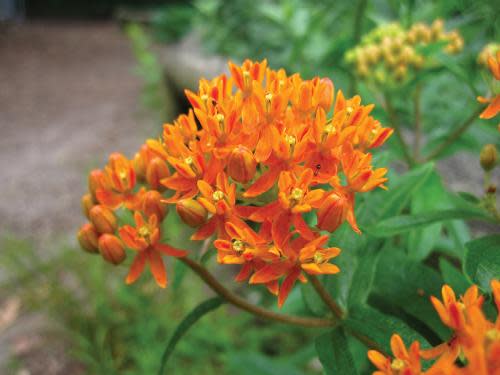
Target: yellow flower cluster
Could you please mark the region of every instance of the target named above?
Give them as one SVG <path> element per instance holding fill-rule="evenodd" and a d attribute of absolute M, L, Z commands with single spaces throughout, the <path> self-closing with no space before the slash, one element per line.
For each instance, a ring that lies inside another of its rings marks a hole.
<path fill-rule="evenodd" d="M 430 26 L 422 23 L 415 23 L 409 30 L 405 30 L 399 23 L 391 23 L 378 27 L 363 37 L 360 44 L 346 53 L 345 58 L 346 62 L 355 67 L 356 75 L 365 80 L 378 84 L 397 86 L 411 79 L 417 70 L 434 66 L 436 64 L 422 50 L 432 45 L 441 46 L 445 53 L 452 54 L 460 52 L 463 46 L 463 40 L 457 30 L 449 32 L 444 31 L 444 22 L 438 18 Z"/>
<path fill-rule="evenodd" d="M 480 64 L 483 68 L 488 69 L 488 58 L 491 56 L 495 56 L 498 51 L 500 51 L 500 43 L 487 43 L 483 48 L 478 55 L 477 60 L 478 64 Z"/>

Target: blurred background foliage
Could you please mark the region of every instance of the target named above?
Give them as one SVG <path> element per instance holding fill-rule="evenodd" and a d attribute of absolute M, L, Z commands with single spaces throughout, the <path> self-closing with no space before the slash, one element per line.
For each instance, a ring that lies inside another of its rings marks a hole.
<path fill-rule="evenodd" d="M 156 49 L 162 43 L 174 43 L 188 34 L 196 33 L 206 53 L 221 55 L 237 61 L 266 58 L 273 68 L 283 68 L 307 78 L 317 75 L 330 77 L 337 87 L 350 94 L 361 93 L 364 103 L 382 103 L 383 88 L 378 92 L 358 81 L 344 60 L 344 53 L 357 44 L 363 35 L 381 24 L 398 20 L 405 28 L 418 21 L 429 23 L 438 18 L 445 20 L 447 29 L 458 29 L 466 42 L 463 52 L 451 58 L 438 70 L 418 78 L 425 83 L 422 90 L 423 130 L 427 141 L 422 151 L 426 155 L 476 107 L 475 96 L 487 91 L 483 73 L 477 64 L 477 55 L 486 43 L 500 39 L 500 8 L 496 0 L 429 1 L 357 0 L 353 1 L 271 0 L 197 0 L 185 2 L 107 0 L 103 1 L 73 1 L 69 7 L 63 0 L 25 1 L 25 15 L 29 18 L 80 18 L 89 19 L 116 17 L 121 21 L 135 21 L 144 27 L 134 25 L 124 28 L 137 60 L 137 74 L 144 79 L 143 104 L 163 119 L 168 119 L 174 105 Z M 183 277 L 188 273 L 181 263 L 170 264 L 171 287 L 164 291 L 155 287 L 149 278 L 131 287 L 123 284 L 124 267 L 112 268 L 100 259 L 82 254 L 72 245 L 62 247 L 54 257 L 41 256 L 33 243 L 6 237 L 3 242 L 0 262 L 7 271 L 0 289 L 3 298 L 14 292 L 21 294 L 24 311 L 42 311 L 54 318 L 53 335 L 70 340 L 70 355 L 91 374 L 155 374 L 168 339 L 181 319 L 211 292 L 195 277 Z M 414 300 L 396 301 L 409 288 L 418 288 L 417 279 L 425 282 L 437 294 L 443 279 L 461 289 L 471 283 L 457 269 L 465 257 L 464 243 L 472 238 L 464 221 L 454 220 L 411 231 L 394 241 L 368 240 L 369 236 L 353 237 L 344 226 L 335 237 L 335 246 L 352 250 L 352 254 L 364 253 L 369 261 L 346 252 L 339 257 L 339 263 L 349 265 L 329 287 L 344 308 L 350 304 L 351 292 L 360 274 L 371 274 L 372 294 L 361 296 L 382 311 L 397 316 L 414 328 L 429 332 L 431 340 L 444 333 L 435 326 L 431 311 L 421 311 Z M 180 342 L 167 368 L 167 374 L 321 374 L 321 369 L 314 350 L 314 338 L 319 332 L 259 321 L 247 314 L 224 306 L 202 319 Z M 448 191 L 430 162 L 400 178 L 393 170 L 390 177 L 394 200 L 387 202 L 381 192 L 372 193 L 367 204 L 358 203 L 359 222 L 366 227 L 383 219 L 406 212 L 421 212 L 431 207 L 451 207 L 460 197 Z M 461 150 L 478 154 L 483 144 L 499 138 L 495 128 L 485 121 L 472 127 L 440 156 L 446 156 Z M 282 312 L 321 315 L 323 307 L 306 285 L 294 290 Z M 414 114 L 408 94 L 418 82 L 412 82 L 393 95 L 393 104 L 403 127 L 410 128 Z M 242 288 L 238 291 L 251 300 L 274 308 L 275 300 L 258 288 Z M 349 347 L 362 374 L 368 372 L 365 347 L 349 338 Z M 171 220 L 169 229 L 180 246 L 186 246 L 188 235 L 177 222 Z M 392 139 L 391 147 L 376 159 L 388 161 L 401 159 L 401 151 Z M 379 104 L 373 114 L 384 123 L 390 123 L 387 114 Z M 380 257 L 387 258 L 385 270 L 375 269 Z M 400 283 L 405 272 L 411 276 L 414 284 Z M 231 283 L 232 273 L 225 270 L 219 277 Z M 393 253 L 397 246 L 406 248 L 406 255 Z M 388 293 L 388 284 L 401 287 Z M 439 259 L 433 253 L 445 254 Z"/>

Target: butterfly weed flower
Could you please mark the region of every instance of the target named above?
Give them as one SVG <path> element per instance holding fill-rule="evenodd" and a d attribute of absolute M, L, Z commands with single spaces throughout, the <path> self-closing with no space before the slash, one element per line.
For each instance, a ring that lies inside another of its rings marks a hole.
<path fill-rule="evenodd" d="M 484 111 L 480 115 L 480 119 L 490 119 L 496 116 L 500 111 L 500 91 L 498 81 L 500 81 L 500 50 L 498 50 L 495 55 L 489 55 L 487 59 L 487 65 L 494 79 L 492 86 L 492 90 L 493 97 L 487 98 L 481 96 L 476 99 L 480 102 L 484 104 L 488 104 Z"/>
<path fill-rule="evenodd" d="M 500 373 L 500 281 L 493 279 L 491 283 L 493 298 L 497 308 L 497 318 L 491 322 L 486 316 L 483 310 L 484 296 L 480 295 L 477 285 L 472 286 L 458 299 L 453 290 L 446 284 L 442 289 L 442 300 L 431 296 L 431 301 L 442 322 L 453 331 L 451 338 L 447 341 L 433 348 L 427 349 L 421 349 L 418 341 L 413 342 L 408 351 L 398 333 L 391 337 L 391 349 L 394 357 L 389 357 L 375 350 L 368 351 L 368 357 L 377 369 L 373 375 L 393 375 L 400 374 L 417 375 L 421 374 L 430 375 L 496 375 Z M 423 370 L 422 361 L 428 361 L 434 360 L 427 370 Z"/>
<path fill-rule="evenodd" d="M 308 275 L 335 274 L 341 270 L 332 262 L 341 250 L 329 244 L 329 237 L 345 220 L 360 234 L 354 212 L 355 197 L 379 187 L 384 188 L 386 169 L 372 166 L 372 153 L 392 135 L 392 129 L 384 127 L 371 114 L 374 105 L 363 104 L 360 96 L 348 98 L 327 78 L 302 79 L 299 74 L 288 75 L 283 69 L 275 70 L 269 68 L 266 60 L 258 62 L 247 60 L 240 65 L 229 62 L 230 75 L 223 74 L 210 80 L 201 79 L 198 90 L 184 91 L 192 108 L 170 123 L 164 124 L 160 137 L 147 139 L 131 160 L 118 153 L 111 154 L 107 167 L 90 172 L 89 193 L 82 203 L 94 226 L 81 228 L 79 239 L 86 251 L 95 251 L 95 242 L 105 233 L 122 240 L 126 250 L 135 253 L 127 279 L 128 284 L 135 281 L 148 263 L 157 284 L 166 286 L 166 276 L 162 255 L 185 256 L 185 252 L 160 242 L 159 232 L 171 204 L 176 207 L 170 214 L 177 214 L 186 225 L 195 229 L 191 239 L 213 241 L 219 264 L 238 264 L 241 268 L 236 280 L 265 285 L 270 292 L 278 296 L 278 305 L 282 306 L 297 280 L 306 283 Z M 123 210 L 135 216 L 135 225 L 123 225 Z M 93 215 L 96 205 L 106 208 L 106 215 Z M 117 219 L 112 223 L 111 214 Z"/>

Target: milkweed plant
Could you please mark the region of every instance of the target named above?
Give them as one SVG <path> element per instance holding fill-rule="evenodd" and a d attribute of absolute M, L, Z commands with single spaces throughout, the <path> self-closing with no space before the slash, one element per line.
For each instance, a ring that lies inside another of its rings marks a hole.
<path fill-rule="evenodd" d="M 490 178 L 497 164 L 496 139 L 484 146 L 477 160 L 485 175 L 484 196 L 447 192 L 432 162 L 478 118 L 492 119 L 500 112 L 500 53 L 496 44 L 487 45 L 479 56 L 477 69 L 489 70 L 489 92 L 477 98 L 477 110 L 424 156 L 420 149 L 422 112 L 418 98 L 422 79 L 415 86 L 415 150 L 408 146 L 391 99 L 398 87 L 416 81 L 424 71 L 435 69 L 443 62 L 437 56 L 457 54 L 465 43 L 457 31 L 446 32 L 441 19 L 430 25 L 416 24 L 407 29 L 395 23 L 371 31 L 344 58 L 359 80 L 384 93 L 381 108 L 387 113 L 388 123 L 384 125 L 374 114 L 374 104 L 364 102 L 358 94 L 348 98 L 329 78 L 302 79 L 300 75 L 270 68 L 267 61 L 246 61 L 241 65 L 229 62 L 229 72 L 210 80 L 200 79 L 198 91 L 185 90 L 191 108 L 171 123 L 164 124 L 161 136 L 147 140 L 132 158 L 114 151 L 105 167 L 89 172 L 87 193 L 82 198 L 83 211 L 88 220 L 77 233 L 82 249 L 114 265 L 126 264 L 123 281 L 129 285 L 150 274 L 160 289 L 169 285 L 165 261 L 183 262 L 219 296 L 205 301 L 188 317 L 191 321 L 223 303 L 230 303 L 262 319 L 317 329 L 316 348 L 326 374 L 357 374 L 363 371 L 348 347 L 351 339 L 360 341 L 372 366 L 369 372 L 378 375 L 456 374 L 473 375 L 500 374 L 500 236 L 496 234 L 472 239 L 463 220 L 485 221 L 498 230 L 500 218 L 496 202 L 496 187 Z M 276 307 L 255 304 L 233 291 L 233 283 L 220 275 L 219 269 L 227 264 L 238 268 L 234 280 L 251 288 L 260 283 L 276 300 Z M 192 232 L 183 249 L 170 244 L 178 234 L 172 231 L 166 219 L 173 214 Z M 399 159 L 407 164 L 407 172 L 400 176 L 389 170 L 393 160 L 384 156 L 383 145 L 392 142 L 399 146 Z M 289 295 L 297 288 L 303 293 L 307 310 L 296 315 L 284 312 Z M 219 264 L 210 271 L 206 261 L 212 254 Z"/>

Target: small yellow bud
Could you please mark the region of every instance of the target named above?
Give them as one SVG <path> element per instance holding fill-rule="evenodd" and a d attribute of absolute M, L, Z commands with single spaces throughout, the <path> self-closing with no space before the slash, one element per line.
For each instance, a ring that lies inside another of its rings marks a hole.
<path fill-rule="evenodd" d="M 498 153 L 496 148 L 495 145 L 491 144 L 486 144 L 482 149 L 480 155 L 480 164 L 484 171 L 489 171 L 493 169 L 494 169 L 497 163 L 498 157 Z"/>

